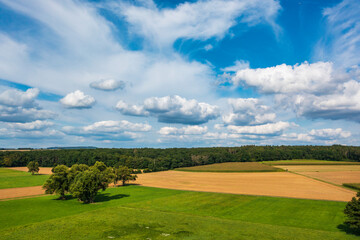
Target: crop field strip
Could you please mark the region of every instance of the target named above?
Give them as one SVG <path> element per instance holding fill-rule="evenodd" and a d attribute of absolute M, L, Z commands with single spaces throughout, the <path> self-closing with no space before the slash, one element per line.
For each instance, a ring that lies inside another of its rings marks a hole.
<path fill-rule="evenodd" d="M 178 168 L 174 170 L 178 171 L 199 172 L 278 172 L 283 171 L 282 169 L 271 166 L 256 162 L 227 162 L 223 163 L 218 163 L 207 165 L 203 165 L 190 167 Z"/>
<path fill-rule="evenodd" d="M 290 239 L 318 239 L 357 239 L 356 236 L 347 234 L 340 229 L 344 218 L 342 211 L 346 203 L 342 202 L 307 200 L 283 198 L 250 196 L 227 194 L 192 192 L 135 186 L 130 186 L 109 189 L 99 195 L 96 204 L 81 204 L 76 199 L 72 199 L 64 201 L 54 200 L 55 196 L 48 196 L 0 202 L 0 239 L 107 239 L 111 238 L 118 239 L 225 239 Z"/>
<path fill-rule="evenodd" d="M 320 160 L 310 159 L 295 159 L 291 160 L 284 160 L 268 161 L 264 161 L 261 163 L 268 165 L 360 165 L 360 162 L 356 162 L 336 161 Z"/>

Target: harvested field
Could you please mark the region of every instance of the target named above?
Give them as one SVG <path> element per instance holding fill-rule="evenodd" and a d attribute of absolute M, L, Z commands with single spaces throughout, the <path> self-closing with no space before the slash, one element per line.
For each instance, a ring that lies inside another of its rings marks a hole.
<path fill-rule="evenodd" d="M 47 175 L 52 174 L 51 169 L 53 168 L 49 167 L 40 167 L 39 174 L 45 174 Z M 28 172 L 28 168 L 26 167 L 10 167 L 7 169 L 11 169 L 15 170 Z"/>
<path fill-rule="evenodd" d="M 15 188 L 4 189 L 0 189 L 0 199 L 5 199 L 31 196 L 44 194 L 44 189 L 43 191 L 42 186 L 35 186 L 33 187 Z"/>
<path fill-rule="evenodd" d="M 336 184 L 341 185 L 344 183 L 353 183 L 360 182 L 360 171 L 334 171 L 330 172 L 301 172 L 301 174 L 307 176 Z"/>
<path fill-rule="evenodd" d="M 197 166 L 180 168 L 176 169 L 178 171 L 202 172 L 272 172 L 283 171 L 282 169 L 271 166 L 256 162 L 226 162 L 224 163 L 218 163 L 206 165 Z"/>
<path fill-rule="evenodd" d="M 288 172 L 251 173 L 222 173 L 171 171 L 162 172 L 139 174 L 136 183 L 145 186 L 174 189 L 213 192 L 255 195 L 288 197 L 325 200 L 344 201 L 348 201 L 355 196 L 355 192 L 350 190 L 346 189 Z"/>
<path fill-rule="evenodd" d="M 360 165 L 360 162 L 355 162 L 335 161 L 321 160 L 309 159 L 295 159 L 291 160 L 286 160 L 266 161 L 261 162 L 268 165 Z"/>
<path fill-rule="evenodd" d="M 298 173 L 307 172 L 329 172 L 348 171 L 360 171 L 360 165 L 294 165 L 288 166 L 290 165 L 276 165 L 276 167 L 277 167 L 289 170 L 287 171 L 300 172 Z"/>

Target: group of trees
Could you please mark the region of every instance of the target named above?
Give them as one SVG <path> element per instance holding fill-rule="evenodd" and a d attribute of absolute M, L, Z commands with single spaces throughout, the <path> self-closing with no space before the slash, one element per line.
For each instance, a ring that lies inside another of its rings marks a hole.
<path fill-rule="evenodd" d="M 0 166 L 6 166 L 10 167 L 21 166 L 25 166 L 31 161 L 38 161 L 41 167 L 52 167 L 63 164 L 70 167 L 75 164 L 82 164 L 93 165 L 98 161 L 102 161 L 108 166 L 117 166 L 121 165 L 136 169 L 148 169 L 145 171 L 158 171 L 172 169 L 180 167 L 185 167 L 208 164 L 226 162 L 238 162 L 261 161 L 279 160 L 296 159 L 308 159 L 331 160 L 342 161 L 347 160 L 360 162 L 360 147 L 335 145 L 331 146 L 253 146 L 231 147 L 201 148 L 180 148 L 158 149 L 147 148 L 135 149 L 79 149 L 57 150 L 37 150 L 20 152 L 12 151 L 6 151 L 0 152 Z"/>
<path fill-rule="evenodd" d="M 345 208 L 344 213 L 346 214 L 347 218 L 345 222 L 346 225 L 350 227 L 349 228 L 360 234 L 360 192 L 358 192 L 356 197 L 353 197 L 351 201 L 348 202 Z"/>
<path fill-rule="evenodd" d="M 132 170 L 125 166 L 120 166 L 117 168 L 108 167 L 102 162 L 97 161 L 91 168 L 85 164 L 75 164 L 70 168 L 64 165 L 58 165 L 52 169 L 53 174 L 46 181 L 43 186 L 46 193 L 50 194 L 54 193 L 60 195 L 60 199 L 65 199 L 65 194 L 69 193 L 85 203 L 92 203 L 99 190 L 105 190 L 112 181 L 116 186 L 119 180 L 123 185 L 130 180 L 136 180 L 137 176 L 133 174 Z"/>

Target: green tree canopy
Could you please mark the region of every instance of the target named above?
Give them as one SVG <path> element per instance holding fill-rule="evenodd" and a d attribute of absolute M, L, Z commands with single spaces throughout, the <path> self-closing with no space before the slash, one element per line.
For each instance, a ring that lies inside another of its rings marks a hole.
<path fill-rule="evenodd" d="M 51 194 L 55 193 L 60 195 L 60 199 L 65 199 L 65 193 L 69 191 L 70 184 L 68 179 L 69 169 L 64 165 L 58 165 L 52 169 L 53 174 L 51 175 L 50 176 L 44 184 L 43 187 L 45 189 L 45 193 L 50 194 Z"/>
<path fill-rule="evenodd" d="M 115 168 L 114 171 L 115 176 L 114 179 L 114 185 L 116 185 L 118 181 L 122 181 L 122 185 L 125 185 L 126 183 L 127 182 L 131 180 L 131 181 L 135 181 L 137 177 L 137 175 L 133 175 L 132 173 L 133 171 L 132 169 L 127 167 L 128 166 L 120 166 L 119 168 Z"/>
<path fill-rule="evenodd" d="M 28 170 L 28 172 L 31 172 L 33 176 L 36 173 L 38 173 L 40 169 L 39 168 L 39 163 L 36 161 L 30 161 L 27 166 Z"/>
<path fill-rule="evenodd" d="M 345 208 L 344 213 L 346 214 L 347 218 L 345 222 L 349 227 L 357 231 L 360 231 L 360 192 L 358 192 L 356 198 L 354 197 L 353 196 L 352 200 L 348 202 Z"/>
<path fill-rule="evenodd" d="M 102 172 L 95 167 L 92 167 L 87 170 L 83 172 L 79 172 L 76 176 L 70 188 L 70 191 L 74 197 L 76 197 L 81 201 L 85 203 L 93 203 L 96 195 L 100 189 L 105 190 L 112 179 L 106 175 L 106 169 Z"/>

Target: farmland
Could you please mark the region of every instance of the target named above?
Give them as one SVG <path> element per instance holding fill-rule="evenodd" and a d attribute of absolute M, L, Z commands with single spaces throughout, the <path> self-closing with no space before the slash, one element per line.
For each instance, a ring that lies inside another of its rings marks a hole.
<path fill-rule="evenodd" d="M 268 165 L 360 165 L 360 162 L 356 162 L 340 161 L 331 161 L 325 160 L 305 159 L 293 159 L 291 160 L 286 160 L 266 161 L 261 162 Z"/>
<path fill-rule="evenodd" d="M 179 171 L 200 172 L 272 172 L 283 171 L 283 170 L 278 168 L 263 164 L 255 162 L 227 162 L 225 163 L 219 163 L 207 165 L 196 166 L 192 167 L 178 168 L 175 170 Z"/>
<path fill-rule="evenodd" d="M 47 175 L 36 175 L 32 176 L 31 173 L 13 170 L 12 169 L 8 169 L 0 168 L 0 189 L 11 188 L 25 187 L 36 186 L 42 185 L 48 177 Z"/>
<path fill-rule="evenodd" d="M 321 239 L 357 239 L 356 235 L 348 235 L 342 229 L 344 202 L 337 202 L 237 195 L 227 194 L 193 192 L 133 186 L 108 189 L 97 197 L 97 204 L 82 204 L 74 199 L 64 201 L 54 200 L 55 196 L 48 196 L 0 202 L 0 233 L 1 239 L 107 239 L 111 238 L 120 239 L 225 239 L 290 239 Z"/>
<path fill-rule="evenodd" d="M 322 182 L 303 176 L 287 172 L 270 172 L 238 173 L 201 172 L 168 171 L 160 172 L 142 174 L 138 175 L 138 179 L 136 183 L 145 186 L 174 189 L 211 192 L 231 193 L 240 194 L 275 196 L 312 199 L 334 200 L 341 201 L 349 201 L 355 194 L 355 192 L 347 189 Z"/>

